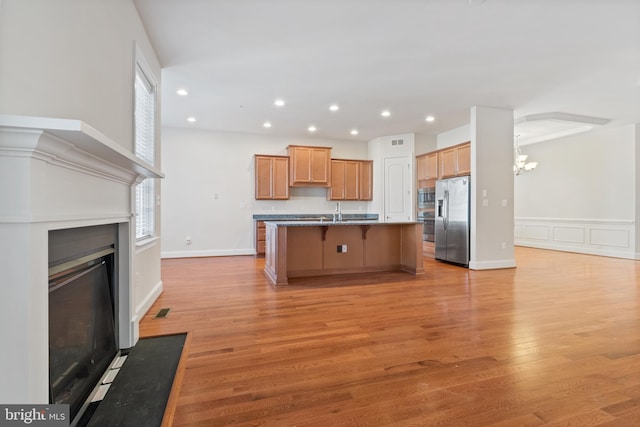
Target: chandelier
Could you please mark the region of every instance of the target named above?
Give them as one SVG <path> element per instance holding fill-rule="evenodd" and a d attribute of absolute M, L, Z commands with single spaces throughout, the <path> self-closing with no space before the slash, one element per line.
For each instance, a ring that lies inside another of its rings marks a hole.
<path fill-rule="evenodd" d="M 527 162 L 528 155 L 522 154 L 518 143 L 518 137 L 521 135 L 516 135 L 514 145 L 514 162 L 513 171 L 516 176 L 522 172 L 526 172 L 534 170 L 537 166 L 537 162 Z"/>

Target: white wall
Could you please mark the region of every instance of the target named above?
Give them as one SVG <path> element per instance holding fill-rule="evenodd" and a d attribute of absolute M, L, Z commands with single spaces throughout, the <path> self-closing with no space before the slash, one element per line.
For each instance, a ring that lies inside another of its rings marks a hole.
<path fill-rule="evenodd" d="M 637 166 L 640 165 L 640 123 L 637 123 L 633 126 L 635 135 L 633 142 L 635 154 L 634 158 L 635 164 L 634 171 L 635 169 L 635 177 L 634 181 L 635 185 L 634 191 L 635 201 L 634 230 L 635 237 L 634 242 L 635 259 L 640 259 L 640 253 L 638 253 L 640 248 L 640 227 L 635 227 L 640 221 L 640 197 L 638 197 L 637 192 L 640 187 L 640 168 Z"/>
<path fill-rule="evenodd" d="M 0 18 L 0 113 L 9 114 L 77 119 L 84 121 L 127 149 L 132 150 L 132 101 L 134 41 L 138 43 L 159 78 L 159 65 L 136 10 L 131 0 L 89 1 L 67 0 L 3 0 Z"/>
<path fill-rule="evenodd" d="M 528 160 L 539 162 L 535 171 L 519 175 L 515 180 L 517 198 L 515 208 L 515 217 L 614 219 L 634 219 L 635 201 L 632 193 L 635 176 L 634 142 L 635 134 L 634 125 L 614 128 L 607 128 L 571 137 L 522 146 L 522 153 L 530 155 Z"/>
<path fill-rule="evenodd" d="M 436 140 L 437 149 L 441 149 L 449 147 L 455 145 L 467 142 L 471 140 L 471 125 L 467 124 L 450 130 L 442 133 L 438 134 Z"/>
<path fill-rule="evenodd" d="M 438 150 L 437 149 L 437 135 L 433 135 L 424 133 L 415 133 L 415 151 L 416 155 L 418 155 Z"/>
<path fill-rule="evenodd" d="M 486 269 L 515 267 L 513 242 L 514 238 L 514 197 L 512 168 L 513 164 L 513 110 L 476 106 L 471 108 L 470 116 L 471 156 L 471 212 L 470 269 Z"/>
<path fill-rule="evenodd" d="M 636 186 L 636 125 L 628 125 L 619 127 L 605 128 L 574 136 L 521 147 L 523 154 L 529 154 L 529 160 L 539 162 L 536 171 L 521 174 L 515 178 L 515 190 L 516 243 L 530 246 L 633 258 L 635 251 Z"/>
<path fill-rule="evenodd" d="M 159 79 L 160 67 L 136 10 L 131 0 L 89 1 L 67 0 L 2 0 L 0 12 L 0 114 L 7 114 L 75 119 L 82 120 L 127 150 L 133 150 L 133 113 L 134 45 L 138 45 Z M 146 252 L 144 258 L 134 257 L 133 265 L 140 278 L 135 283 L 134 295 L 140 300 L 133 302 L 136 307 L 142 307 L 150 294 L 157 291 L 160 281 L 160 245 L 155 245 Z M 39 394 L 20 396 L 14 393 L 14 398 L 21 402 L 46 403 L 38 398 Z M 11 394 L 16 388 L 7 382 L 10 386 L 6 393 Z M 36 253 L 47 248 L 34 248 L 32 252 Z M 20 349 L 16 349 L 16 354 L 22 354 Z M 0 392 L 5 392 L 0 384 Z"/>
<path fill-rule="evenodd" d="M 166 175 L 162 190 L 163 211 L 162 220 L 162 256 L 167 257 L 254 254 L 255 248 L 253 214 L 318 213 L 330 213 L 335 210 L 336 202 L 326 200 L 326 188 L 290 188 L 290 200 L 282 201 L 255 200 L 254 154 L 287 155 L 287 145 L 332 146 L 332 158 L 368 159 L 367 142 L 326 140 L 318 138 L 298 139 L 250 134 L 217 132 L 172 128 L 163 128 L 163 171 Z M 342 205 L 343 213 L 368 213 L 368 202 L 344 201 Z M 191 236 L 191 245 L 186 244 L 186 236 Z"/>
<path fill-rule="evenodd" d="M 132 0 L 90 1 L 64 0 L 3 0 L 0 15 L 0 113 L 19 115 L 74 119 L 82 120 L 128 150 L 133 151 L 133 113 L 134 51 L 135 45 L 141 51 L 159 82 L 160 78 L 160 66 Z M 135 292 L 142 300 L 136 301 L 136 306 L 145 307 L 141 304 L 151 292 L 157 293 L 161 286 L 160 269 L 160 246 L 156 245 L 143 257 L 135 257 L 136 286 L 141 287 Z M 160 168 L 159 155 L 156 166 Z"/>

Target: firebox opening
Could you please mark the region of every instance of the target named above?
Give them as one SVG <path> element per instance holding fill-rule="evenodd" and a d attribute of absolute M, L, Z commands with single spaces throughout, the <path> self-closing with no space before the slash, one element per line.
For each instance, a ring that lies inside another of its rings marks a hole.
<path fill-rule="evenodd" d="M 118 354 L 116 319 L 117 308 L 116 287 L 117 225 L 100 226 L 50 231 L 49 236 L 49 365 L 50 403 L 70 404 L 70 413 L 72 420 L 80 415 L 102 377 Z"/>

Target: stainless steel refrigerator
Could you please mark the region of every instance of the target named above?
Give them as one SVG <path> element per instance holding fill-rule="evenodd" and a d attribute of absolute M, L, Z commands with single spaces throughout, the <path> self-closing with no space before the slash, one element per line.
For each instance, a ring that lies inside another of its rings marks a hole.
<path fill-rule="evenodd" d="M 436 208 L 435 231 L 435 259 L 450 262 L 468 267 L 469 262 L 470 230 L 470 176 L 459 177 L 440 180 L 436 181 Z"/>

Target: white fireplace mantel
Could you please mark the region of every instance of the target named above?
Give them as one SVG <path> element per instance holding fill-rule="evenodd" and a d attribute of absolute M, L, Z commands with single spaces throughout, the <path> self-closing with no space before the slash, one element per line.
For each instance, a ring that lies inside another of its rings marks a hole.
<path fill-rule="evenodd" d="M 134 186 L 146 178 L 164 178 L 162 171 L 138 159 L 135 155 L 80 120 L 0 115 L 0 340 L 7 346 L 0 360 L 0 403 L 48 403 L 48 235 L 51 230 L 106 224 L 118 224 L 118 261 L 119 348 L 131 347 L 137 339 L 138 322 L 133 305 L 133 275 L 135 247 Z"/>
<path fill-rule="evenodd" d="M 41 156 L 51 162 L 55 162 L 62 166 L 81 168 L 94 173 L 103 173 L 108 177 L 130 183 L 148 178 L 163 178 L 164 174 L 155 167 L 141 160 L 92 127 L 79 120 L 8 115 L 0 115 L 0 132 L 5 135 L 0 137 L 0 150 L 6 155 L 28 155 Z M 6 137 L 10 133 L 14 137 Z M 49 138 L 41 138 L 43 134 Z M 19 134 L 22 138 L 15 138 Z"/>

